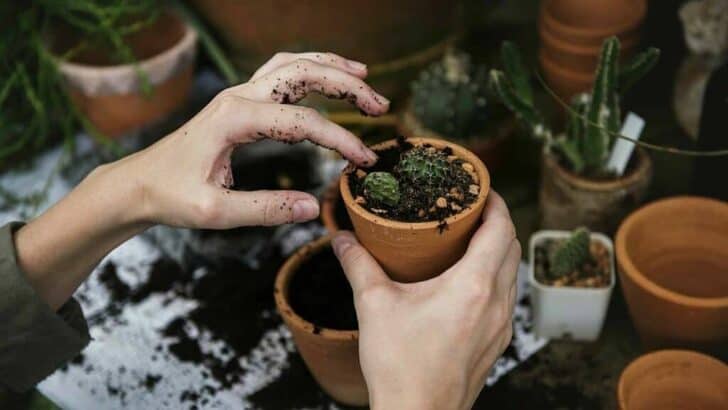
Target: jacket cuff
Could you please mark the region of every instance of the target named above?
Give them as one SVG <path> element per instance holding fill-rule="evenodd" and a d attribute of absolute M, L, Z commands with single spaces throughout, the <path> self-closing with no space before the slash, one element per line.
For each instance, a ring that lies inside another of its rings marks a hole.
<path fill-rule="evenodd" d="M 21 227 L 22 223 L 11 223 L 0 228 L 0 384 L 16 391 L 22 391 L 30 389 L 80 352 L 91 340 L 81 307 L 76 300 L 72 298 L 55 312 L 39 297 L 18 266 L 13 238 L 14 232 Z"/>

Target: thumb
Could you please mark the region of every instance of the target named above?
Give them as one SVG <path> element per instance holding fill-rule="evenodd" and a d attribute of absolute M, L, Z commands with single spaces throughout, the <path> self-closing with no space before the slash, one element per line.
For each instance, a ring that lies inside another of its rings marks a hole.
<path fill-rule="evenodd" d="M 355 298 L 368 288 L 379 285 L 388 284 L 390 280 L 379 265 L 372 255 L 360 244 L 352 233 L 348 231 L 339 231 L 332 239 L 332 247 L 336 255 L 340 262 L 353 291 Z"/>
<path fill-rule="evenodd" d="M 268 226 L 307 221 L 316 218 L 319 214 L 319 207 L 317 199 L 308 193 L 296 191 L 287 191 L 283 190 L 277 191 L 261 190 L 259 191 L 225 191 L 221 215 L 223 224 L 230 227 L 247 226 Z"/>

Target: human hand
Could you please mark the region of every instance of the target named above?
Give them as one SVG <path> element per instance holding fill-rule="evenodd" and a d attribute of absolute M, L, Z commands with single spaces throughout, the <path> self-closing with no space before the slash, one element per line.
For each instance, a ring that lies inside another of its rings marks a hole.
<path fill-rule="evenodd" d="M 372 256 L 361 246 L 350 232 L 341 232 L 334 237 L 332 244 L 353 289 L 360 333 L 359 346 L 361 367 L 369 389 L 370 403 L 373 409 L 463 409 L 471 407 L 483 387 L 491 366 L 507 347 L 512 337 L 512 313 L 516 295 L 516 278 L 521 252 L 506 204 L 498 194 L 491 190 L 483 216 L 484 222 L 474 235 L 463 258 L 440 276 L 418 283 L 400 283 L 390 280 Z"/>
<path fill-rule="evenodd" d="M 350 132 L 327 120 L 312 108 L 282 105 L 299 101 L 310 92 L 318 92 L 332 98 L 347 99 L 368 115 L 381 115 L 388 110 L 389 102 L 368 86 L 363 80 L 367 75 L 366 65 L 329 53 L 279 53 L 259 69 L 248 82 L 222 91 L 198 114 L 185 125 L 147 149 L 108 166 L 98 173 L 116 173 L 125 179 L 133 177 L 141 201 L 136 219 L 175 226 L 221 229 L 250 225 L 273 225 L 310 220 L 318 216 L 319 208 L 316 198 L 306 193 L 294 191 L 266 191 L 242 192 L 229 190 L 233 184 L 230 156 L 236 146 L 268 138 L 290 143 L 306 140 L 336 150 L 352 162 L 363 166 L 372 165 L 377 159 L 376 155 Z"/>

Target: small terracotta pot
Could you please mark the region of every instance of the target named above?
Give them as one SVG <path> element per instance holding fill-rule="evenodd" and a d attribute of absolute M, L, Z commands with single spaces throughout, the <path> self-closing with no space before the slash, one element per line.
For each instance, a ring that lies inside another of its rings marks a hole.
<path fill-rule="evenodd" d="M 349 186 L 348 176 L 355 168 L 351 165 L 343 172 L 340 181 L 340 190 L 349 215 L 353 224 L 356 235 L 363 245 L 377 260 L 392 279 L 402 282 L 413 282 L 425 280 L 438 275 L 454 264 L 464 254 L 471 236 L 479 224 L 490 186 L 490 176 L 486 167 L 476 155 L 464 148 L 451 142 L 439 139 L 425 138 L 408 138 L 408 142 L 416 146 L 428 144 L 439 149 L 450 147 L 455 155 L 473 165 L 479 180 L 480 192 L 474 203 L 459 213 L 445 219 L 446 228 L 442 230 L 442 225 L 439 221 L 421 222 L 403 222 L 390 220 L 374 214 L 354 202 Z M 397 145 L 397 140 L 390 140 L 370 147 L 377 152 Z"/>
<path fill-rule="evenodd" d="M 542 178 L 539 196 L 539 201 L 541 216 L 541 228 L 548 229 L 572 230 L 580 226 L 586 226 L 593 230 L 612 234 L 626 215 L 640 205 L 646 195 L 648 186 L 652 177 L 652 165 L 649 155 L 642 149 L 636 149 L 634 155 L 635 164 L 622 177 L 612 180 L 592 180 L 577 175 L 566 169 L 551 154 L 543 153 Z"/>
<path fill-rule="evenodd" d="M 654 202 L 643 207 L 631 214 L 621 225 L 616 237 L 616 254 L 623 291 L 632 319 L 645 346 L 650 349 L 680 347 L 725 354 L 728 343 L 728 203 L 700 197 L 675 197 Z"/>
<path fill-rule="evenodd" d="M 568 103 L 575 94 L 590 90 L 603 41 L 613 35 L 619 37 L 622 46 L 621 59 L 629 57 L 634 51 L 639 42 L 639 28 L 647 12 L 646 0 L 545 0 L 542 4 L 539 20 L 539 32 L 541 43 L 539 58 L 546 79 L 549 85 L 561 99 Z"/>
<path fill-rule="evenodd" d="M 446 140 L 462 142 L 465 146 L 479 157 L 486 165 L 491 172 L 499 168 L 503 163 L 506 155 L 505 150 L 507 139 L 513 134 L 516 129 L 516 122 L 514 117 L 510 115 L 503 120 L 493 126 L 491 134 L 474 136 L 462 141 L 456 138 L 448 137 L 428 128 L 418 120 L 409 103 L 400 117 L 397 126 L 397 131 L 402 135 L 416 135 L 421 137 L 442 139 Z"/>
<path fill-rule="evenodd" d="M 641 356 L 628 365 L 620 376 L 617 393 L 620 410 L 693 409 L 713 410 L 728 409 L 728 366 L 716 359 L 702 354 L 685 350 L 663 350 Z"/>
<path fill-rule="evenodd" d="M 294 311 L 289 302 L 289 284 L 303 262 L 313 257 L 323 249 L 330 246 L 330 235 L 319 239 L 301 248 L 286 261 L 279 271 L 275 283 L 274 296 L 278 312 L 291 332 L 298 350 L 313 376 L 323 390 L 336 400 L 347 405 L 362 406 L 369 404 L 367 387 L 360 369 L 358 347 L 358 331 L 345 331 L 319 327 L 303 318 Z"/>
<path fill-rule="evenodd" d="M 125 39 L 139 61 L 137 68 L 146 73 L 152 89 L 151 95 L 143 95 L 138 69 L 132 64 L 106 65 L 109 61 L 101 50 L 85 53 L 73 61 L 58 60 L 60 72 L 67 84 L 70 96 L 81 111 L 100 132 L 111 137 L 117 137 L 160 120 L 181 107 L 186 100 L 191 87 L 196 53 L 197 33 L 174 13 L 163 14 L 154 24 Z"/>

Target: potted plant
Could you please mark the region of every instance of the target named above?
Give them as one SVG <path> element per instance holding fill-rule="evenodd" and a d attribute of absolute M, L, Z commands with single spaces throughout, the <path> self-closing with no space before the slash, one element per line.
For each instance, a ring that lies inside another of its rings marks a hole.
<path fill-rule="evenodd" d="M 288 259 L 279 271 L 275 283 L 274 296 L 278 312 L 291 332 L 298 350 L 313 376 L 322 388 L 336 400 L 349 405 L 362 406 L 368 404 L 368 390 L 359 365 L 358 342 L 358 326 L 351 288 L 330 246 L 330 235 L 319 239 L 301 248 Z"/>
<path fill-rule="evenodd" d="M 464 254 L 469 240 L 479 223 L 491 182 L 488 170 L 476 155 L 462 147 L 451 142 L 437 139 L 400 137 L 371 147 L 379 156 L 379 161 L 371 168 L 361 169 L 351 165 L 344 170 L 340 179 L 340 191 L 357 237 L 394 280 L 405 282 L 425 280 L 443 272 Z"/>
<path fill-rule="evenodd" d="M 492 171 L 502 162 L 504 142 L 514 129 L 513 117 L 499 104 L 494 104 L 490 97 L 485 67 L 471 63 L 471 57 L 465 53 L 449 50 L 442 59 L 428 66 L 411 85 L 412 96 L 403 114 L 398 127 L 401 135 L 415 135 L 423 137 L 440 138 L 458 142 L 469 148 L 487 164 L 488 168 Z"/>
<path fill-rule="evenodd" d="M 529 278 L 534 316 L 535 333 L 541 337 L 558 338 L 568 336 L 575 340 L 592 341 L 598 338 L 602 327 L 615 281 L 613 250 L 612 241 L 605 235 L 598 233 L 591 233 L 585 228 L 578 228 L 572 232 L 566 231 L 544 230 L 533 234 L 529 243 L 530 270 Z"/>
<path fill-rule="evenodd" d="M 56 12 L 62 16 L 71 16 L 52 27 L 47 46 L 56 57 L 59 72 L 66 84 L 67 90 L 74 104 L 96 130 L 107 136 L 116 137 L 158 121 L 181 107 L 186 100 L 191 86 L 196 54 L 197 33 L 179 15 L 155 2 L 139 1 L 133 7 L 108 9 L 90 6 L 82 1 L 74 7 L 63 5 L 64 10 Z"/>
<path fill-rule="evenodd" d="M 533 136 L 544 143 L 541 182 L 539 200 L 543 228 L 570 229 L 583 225 L 596 230 L 612 233 L 623 218 L 643 200 L 652 175 L 651 159 L 642 149 L 636 150 L 622 176 L 607 167 L 614 137 L 619 135 L 621 124 L 620 96 L 650 70 L 659 57 L 659 50 L 652 48 L 638 55 L 629 63 L 618 69 L 619 39 L 612 37 L 604 42 L 592 92 L 575 96 L 569 108 L 566 129 L 556 134 L 547 124 L 535 104 L 527 73 L 521 62 L 520 53 L 514 45 L 505 41 L 502 49 L 505 71 L 491 70 L 490 81 L 496 93 L 507 107 L 515 113 Z"/>

